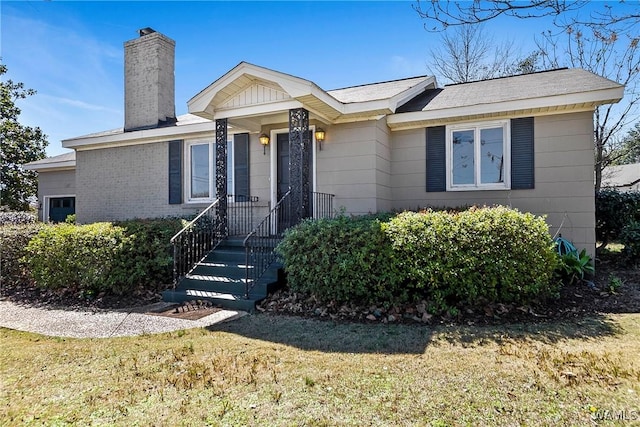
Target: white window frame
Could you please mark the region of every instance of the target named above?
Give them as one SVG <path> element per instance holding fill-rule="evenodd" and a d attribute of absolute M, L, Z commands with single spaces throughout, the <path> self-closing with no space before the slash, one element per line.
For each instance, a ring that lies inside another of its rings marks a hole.
<path fill-rule="evenodd" d="M 186 192 L 185 203 L 210 203 L 214 201 L 216 197 L 215 160 L 215 138 L 207 138 L 205 139 L 195 139 L 185 141 L 184 172 L 184 188 Z M 195 145 L 203 145 L 205 144 L 209 145 L 209 197 L 195 198 L 191 197 L 191 164 L 191 147 Z M 228 188 L 228 193 L 233 194 L 233 190 L 235 186 L 233 169 L 234 167 L 234 152 L 233 135 L 227 135 L 231 138 L 227 138 L 228 160 L 231 166 L 231 175 L 227 176 Z"/>
<path fill-rule="evenodd" d="M 63 195 L 43 195 L 42 208 L 43 214 L 42 221 L 47 223 L 50 222 L 49 216 L 50 210 L 50 200 L 58 198 L 69 198 L 74 197 L 74 205 L 75 203 L 77 208 L 77 202 L 76 204 L 77 199 L 75 194 L 65 194 Z"/>
<path fill-rule="evenodd" d="M 510 124 L 510 120 L 474 122 L 446 126 L 446 191 L 467 191 L 500 190 L 509 190 L 511 186 L 511 158 L 510 153 L 511 149 Z M 503 129 L 503 156 L 504 178 L 502 183 L 481 183 L 481 161 L 481 145 L 476 142 L 480 140 L 480 132 L 482 129 L 495 128 L 500 127 Z M 453 184 L 453 133 L 457 131 L 464 131 L 469 130 L 474 132 L 474 183 L 470 184 Z"/>

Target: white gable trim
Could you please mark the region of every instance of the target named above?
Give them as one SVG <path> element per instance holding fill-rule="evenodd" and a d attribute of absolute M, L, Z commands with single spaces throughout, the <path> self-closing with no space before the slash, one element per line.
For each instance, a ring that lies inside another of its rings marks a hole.
<path fill-rule="evenodd" d="M 213 120 L 221 118 L 246 117 L 250 115 L 269 114 L 291 108 L 306 108 L 329 123 L 334 123 L 363 120 L 368 120 L 382 114 L 391 114 L 401 105 L 429 87 L 435 88 L 435 77 L 426 77 L 419 83 L 389 98 L 362 102 L 342 103 L 311 81 L 243 62 L 188 101 L 189 113 Z M 269 89 L 267 96 L 258 94 L 265 88 Z M 291 101 L 290 105 L 284 102 Z"/>

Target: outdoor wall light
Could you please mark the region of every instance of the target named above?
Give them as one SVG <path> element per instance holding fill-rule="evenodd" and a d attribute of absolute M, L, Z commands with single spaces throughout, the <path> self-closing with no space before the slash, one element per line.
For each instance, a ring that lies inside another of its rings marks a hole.
<path fill-rule="evenodd" d="M 319 142 L 319 149 L 322 150 L 322 143 L 325 139 L 325 131 L 321 128 L 317 128 L 315 131 L 315 137 L 317 142 Z"/>
<path fill-rule="evenodd" d="M 263 155 L 266 155 L 266 148 L 269 144 L 270 140 L 269 136 L 266 134 L 264 133 L 259 136 L 259 139 L 260 143 L 263 147 Z"/>

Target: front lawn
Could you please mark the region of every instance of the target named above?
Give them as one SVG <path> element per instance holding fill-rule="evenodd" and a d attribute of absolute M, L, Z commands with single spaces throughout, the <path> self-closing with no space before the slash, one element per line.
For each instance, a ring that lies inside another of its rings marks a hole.
<path fill-rule="evenodd" d="M 0 329 L 0 425 L 13 425 L 365 425 L 589 425 L 594 419 L 621 416 L 640 423 L 640 313 L 601 315 L 553 322 L 505 325 L 489 327 L 390 325 L 333 322 L 264 314 L 253 315 L 207 330 L 201 329 L 141 337 L 106 339 L 62 339 Z"/>

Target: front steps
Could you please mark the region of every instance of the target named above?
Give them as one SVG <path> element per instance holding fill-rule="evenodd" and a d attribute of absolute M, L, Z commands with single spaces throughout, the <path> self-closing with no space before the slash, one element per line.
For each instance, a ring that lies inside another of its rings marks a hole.
<path fill-rule="evenodd" d="M 272 292 L 278 287 L 280 264 L 274 263 L 250 291 L 249 298 L 245 300 L 245 250 L 243 246 L 243 240 L 230 238 L 224 242 L 211 252 L 173 289 L 164 291 L 162 295 L 163 301 L 179 303 L 195 300 L 206 300 L 226 308 L 251 312 L 255 310 L 255 304 L 266 297 L 268 293 Z"/>

